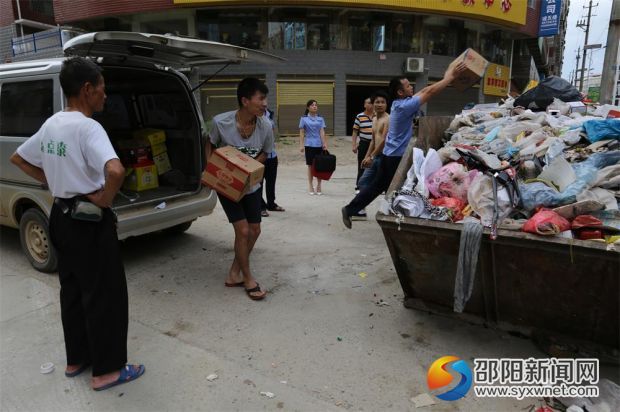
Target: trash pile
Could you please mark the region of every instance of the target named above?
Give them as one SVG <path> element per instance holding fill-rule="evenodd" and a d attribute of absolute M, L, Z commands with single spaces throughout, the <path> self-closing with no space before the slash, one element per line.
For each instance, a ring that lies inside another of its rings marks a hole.
<path fill-rule="evenodd" d="M 528 92 L 532 98 L 528 101 L 522 94 L 517 100 L 510 98 L 502 104 L 480 104 L 455 116 L 444 135 L 444 144 L 439 150 L 429 149 L 427 153 L 415 147 L 413 154 L 413 164 L 401 189 L 391 195 L 389 212 L 398 216 L 417 217 L 443 221 L 464 222 L 474 218 L 483 225 L 491 228 L 491 239 L 496 238 L 498 229 L 518 230 L 545 236 L 554 235 L 585 240 L 596 239 L 612 244 L 620 241 L 620 213 L 617 208 L 620 195 L 620 117 L 620 108 L 608 105 L 592 108 L 580 102 L 566 102 L 559 99 L 561 92 L 542 94 L 534 89 Z M 517 106 L 516 101 L 531 108 Z M 564 95 L 572 90 L 562 90 Z"/>

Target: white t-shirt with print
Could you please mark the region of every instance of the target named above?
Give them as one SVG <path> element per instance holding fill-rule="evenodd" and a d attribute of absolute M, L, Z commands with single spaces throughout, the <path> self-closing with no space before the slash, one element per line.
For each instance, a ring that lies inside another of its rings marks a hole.
<path fill-rule="evenodd" d="M 17 149 L 17 153 L 25 160 L 33 165 L 43 169 L 51 192 L 54 197 L 69 198 L 94 192 L 102 188 L 105 182 L 104 166 L 109 160 L 118 158 L 104 128 L 96 121 L 77 111 L 65 112 L 61 111 L 50 117 L 35 134 Z"/>

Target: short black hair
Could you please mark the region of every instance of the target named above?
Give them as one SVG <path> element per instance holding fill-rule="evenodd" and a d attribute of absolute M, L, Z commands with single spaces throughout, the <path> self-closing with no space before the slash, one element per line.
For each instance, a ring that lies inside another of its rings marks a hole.
<path fill-rule="evenodd" d="M 375 91 L 371 98 L 371 102 L 374 103 L 376 99 L 376 98 L 380 97 L 385 99 L 386 103 L 388 101 L 388 97 L 387 93 L 383 90 L 379 90 Z"/>
<path fill-rule="evenodd" d="M 268 94 L 268 89 L 266 85 L 260 80 L 256 78 L 252 77 L 248 77 L 241 80 L 238 85 L 237 90 L 237 98 L 239 107 L 243 107 L 242 100 L 243 97 L 250 99 L 254 96 L 256 92 L 259 92 L 266 95 Z"/>
<path fill-rule="evenodd" d="M 102 69 L 95 63 L 91 60 L 80 57 L 72 57 L 64 61 L 62 65 L 59 77 L 61 87 L 66 97 L 75 97 L 79 95 L 81 89 L 85 83 L 91 83 L 94 87 L 99 84 L 102 74 Z"/>
<path fill-rule="evenodd" d="M 406 79 L 406 77 L 402 76 L 398 76 L 400 77 L 395 77 L 390 80 L 389 87 L 388 86 L 390 97 L 394 100 L 398 99 L 398 94 L 396 93 L 400 90 L 403 90 L 402 80 Z"/>

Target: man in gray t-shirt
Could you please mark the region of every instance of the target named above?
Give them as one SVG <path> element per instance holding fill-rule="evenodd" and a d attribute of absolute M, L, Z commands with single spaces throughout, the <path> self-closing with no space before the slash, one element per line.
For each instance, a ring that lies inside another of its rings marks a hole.
<path fill-rule="evenodd" d="M 213 125 L 209 134 L 209 140 L 213 146 L 217 147 L 230 146 L 234 147 L 243 153 L 264 163 L 268 154 L 273 151 L 274 143 L 274 139 L 272 127 L 270 122 L 262 116 L 258 117 L 254 120 L 255 124 L 253 132 L 246 139 L 240 134 L 244 132 L 238 127 L 239 109 L 219 114 L 213 118 Z M 260 188 L 259 183 L 248 190 L 248 194 L 252 193 Z M 265 159 L 260 159 L 263 153 Z"/>
<path fill-rule="evenodd" d="M 206 148 L 206 158 L 208 159 L 212 151 L 219 147 L 232 146 L 263 163 L 267 160 L 267 155 L 273 151 L 274 139 L 271 123 L 262 116 L 266 108 L 268 90 L 264 83 L 255 78 L 245 78 L 239 84 L 237 90 L 238 110 L 223 113 L 213 117 L 213 123 Z M 218 198 L 235 232 L 235 240 L 234 244 L 235 256 L 225 282 L 226 287 L 244 287 L 247 294 L 252 300 L 261 300 L 266 296 L 266 292 L 262 290 L 252 275 L 249 265 L 249 256 L 260 233 L 261 213 L 261 199 L 260 184 L 256 184 L 239 202 L 234 202 L 219 194 Z"/>

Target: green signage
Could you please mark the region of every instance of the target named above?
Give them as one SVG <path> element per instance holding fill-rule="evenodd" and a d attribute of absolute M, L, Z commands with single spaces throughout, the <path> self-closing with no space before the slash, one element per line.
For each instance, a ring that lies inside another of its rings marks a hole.
<path fill-rule="evenodd" d="M 600 98 L 600 86 L 596 86 L 598 87 L 589 87 L 588 92 L 588 98 L 592 100 L 594 102 L 599 102 Z"/>

